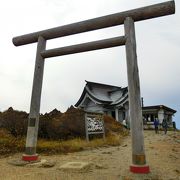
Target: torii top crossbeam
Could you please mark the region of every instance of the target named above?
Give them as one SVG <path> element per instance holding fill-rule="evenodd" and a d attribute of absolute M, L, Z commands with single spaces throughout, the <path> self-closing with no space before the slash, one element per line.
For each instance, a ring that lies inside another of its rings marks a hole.
<path fill-rule="evenodd" d="M 75 23 L 67 25 L 57 27 L 45 30 L 32 33 L 16 37 L 13 38 L 13 42 L 15 46 L 18 46 L 37 42 L 38 41 L 38 37 L 41 36 L 46 40 L 61 37 L 79 33 L 95 30 L 124 24 L 124 19 L 125 21 L 126 17 L 130 17 L 135 21 L 148 20 L 146 19 L 156 18 L 162 16 L 173 14 L 175 13 L 175 5 L 174 1 L 169 1 L 167 2 L 158 4 L 144 7 L 132 10 L 122 12 L 105 16 L 100 17 Z"/>

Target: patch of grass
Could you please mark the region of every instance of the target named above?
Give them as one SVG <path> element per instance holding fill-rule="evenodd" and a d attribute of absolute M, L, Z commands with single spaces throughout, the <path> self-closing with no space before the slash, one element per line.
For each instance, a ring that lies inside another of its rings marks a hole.
<path fill-rule="evenodd" d="M 60 141 L 48 140 L 47 140 L 42 139 L 38 140 L 37 148 L 37 152 L 43 153 L 46 154 L 58 154 L 72 152 L 76 152 L 82 150 L 83 150 L 84 140 L 80 139 L 66 140 L 67 141 L 58 140 Z"/>
<path fill-rule="evenodd" d="M 121 141 L 122 141 L 123 137 L 122 135 L 114 134 L 110 134 L 104 139 L 106 140 L 102 139 L 98 138 L 99 139 L 94 139 L 88 142 L 86 140 L 78 138 L 70 140 L 64 141 L 52 141 L 42 140 L 42 139 L 38 141 L 37 151 L 42 153 L 49 154 L 65 153 L 81 151 L 85 149 L 92 148 L 94 148 L 106 146 L 115 146 L 120 145 Z"/>
<path fill-rule="evenodd" d="M 62 141 L 64 140 L 54 140 L 38 139 L 37 150 L 38 153 L 42 153 L 47 155 L 58 154 L 62 154 L 73 152 L 81 151 L 85 149 L 101 147 L 106 146 L 115 146 L 120 145 L 121 142 L 123 138 L 123 136 L 118 134 L 108 134 L 105 140 L 100 138 L 91 140 L 88 143 L 86 140 L 78 138 L 70 140 Z M 16 138 L 9 136 L 4 136 L 6 137 L 1 137 L 0 142 L 0 155 L 7 155 L 19 152 L 24 152 L 25 146 L 25 138 Z"/>
<path fill-rule="evenodd" d="M 24 150 L 25 140 L 24 138 L 20 138 L 6 137 L 1 137 L 0 142 L 0 155 L 6 155 L 14 153 L 21 152 Z"/>
<path fill-rule="evenodd" d="M 88 143 L 86 140 L 78 138 L 73 139 L 69 140 L 56 140 L 38 139 L 37 150 L 38 153 L 49 154 L 57 154 L 81 151 L 85 149 L 101 147 L 106 146 L 115 146 L 120 145 L 121 141 L 128 133 L 129 132 L 125 131 L 121 134 L 110 132 L 107 134 L 105 139 L 99 138 L 95 138 L 91 140 Z M 25 148 L 25 137 L 20 137 L 16 138 L 8 134 L 7 132 L 0 130 L 0 155 L 2 156 L 11 154 L 19 152 L 24 152 Z"/>

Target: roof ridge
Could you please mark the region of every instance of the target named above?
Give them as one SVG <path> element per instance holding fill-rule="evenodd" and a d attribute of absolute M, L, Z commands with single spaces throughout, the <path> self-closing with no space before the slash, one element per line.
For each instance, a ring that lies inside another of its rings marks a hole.
<path fill-rule="evenodd" d="M 85 81 L 88 85 L 88 82 L 90 84 L 94 84 L 106 86 L 111 87 L 121 88 L 122 90 L 122 87 L 118 86 L 112 85 L 101 83 L 89 81 L 85 80 Z"/>

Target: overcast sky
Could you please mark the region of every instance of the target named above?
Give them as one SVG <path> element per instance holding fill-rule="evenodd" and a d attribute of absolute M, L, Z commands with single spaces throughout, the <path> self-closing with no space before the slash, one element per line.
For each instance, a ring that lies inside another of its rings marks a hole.
<path fill-rule="evenodd" d="M 7 0 L 1 2 L 0 11 L 0 20 L 1 24 L 0 37 L 0 80 L 1 84 L 0 91 L 0 111 L 4 111 L 11 106 L 15 109 L 22 110 L 29 112 L 31 94 L 37 43 L 18 47 L 16 47 L 11 43 L 13 37 L 33 32 L 84 20 L 128 10 L 166 1 L 164 0 L 135 0 L 131 1 L 123 0 L 47 0 L 33 0 L 29 1 L 19 0 Z M 135 24 L 138 62 L 140 76 L 141 94 L 144 98 L 144 102 L 145 106 L 162 104 L 178 111 L 173 119 L 177 122 L 177 125 L 180 129 L 180 12 L 180 2 L 176 0 L 176 14 L 159 18 L 139 22 Z M 125 87 L 127 84 L 127 77 L 125 51 L 124 47 L 112 48 L 65 56 L 46 59 L 45 65 L 41 104 L 41 113 L 48 112 L 56 108 L 64 112 L 70 105 L 74 105 L 78 100 L 82 92 L 85 85 L 85 80 Z M 116 26 L 116 27 L 55 39 L 47 42 L 47 49 L 112 37 L 124 35 L 124 30 L 123 26 Z"/>

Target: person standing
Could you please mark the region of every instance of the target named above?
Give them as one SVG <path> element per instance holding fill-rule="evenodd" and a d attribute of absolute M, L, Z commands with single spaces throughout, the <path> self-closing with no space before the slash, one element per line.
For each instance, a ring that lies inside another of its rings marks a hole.
<path fill-rule="evenodd" d="M 159 131 L 159 122 L 158 118 L 155 118 L 154 123 L 155 131 L 156 135 Z"/>
<path fill-rule="evenodd" d="M 172 122 L 174 131 L 176 131 L 176 123 L 174 121 Z"/>
<path fill-rule="evenodd" d="M 167 134 L 167 130 L 168 126 L 167 121 L 164 119 L 163 118 L 162 126 L 164 130 L 164 133 Z"/>

